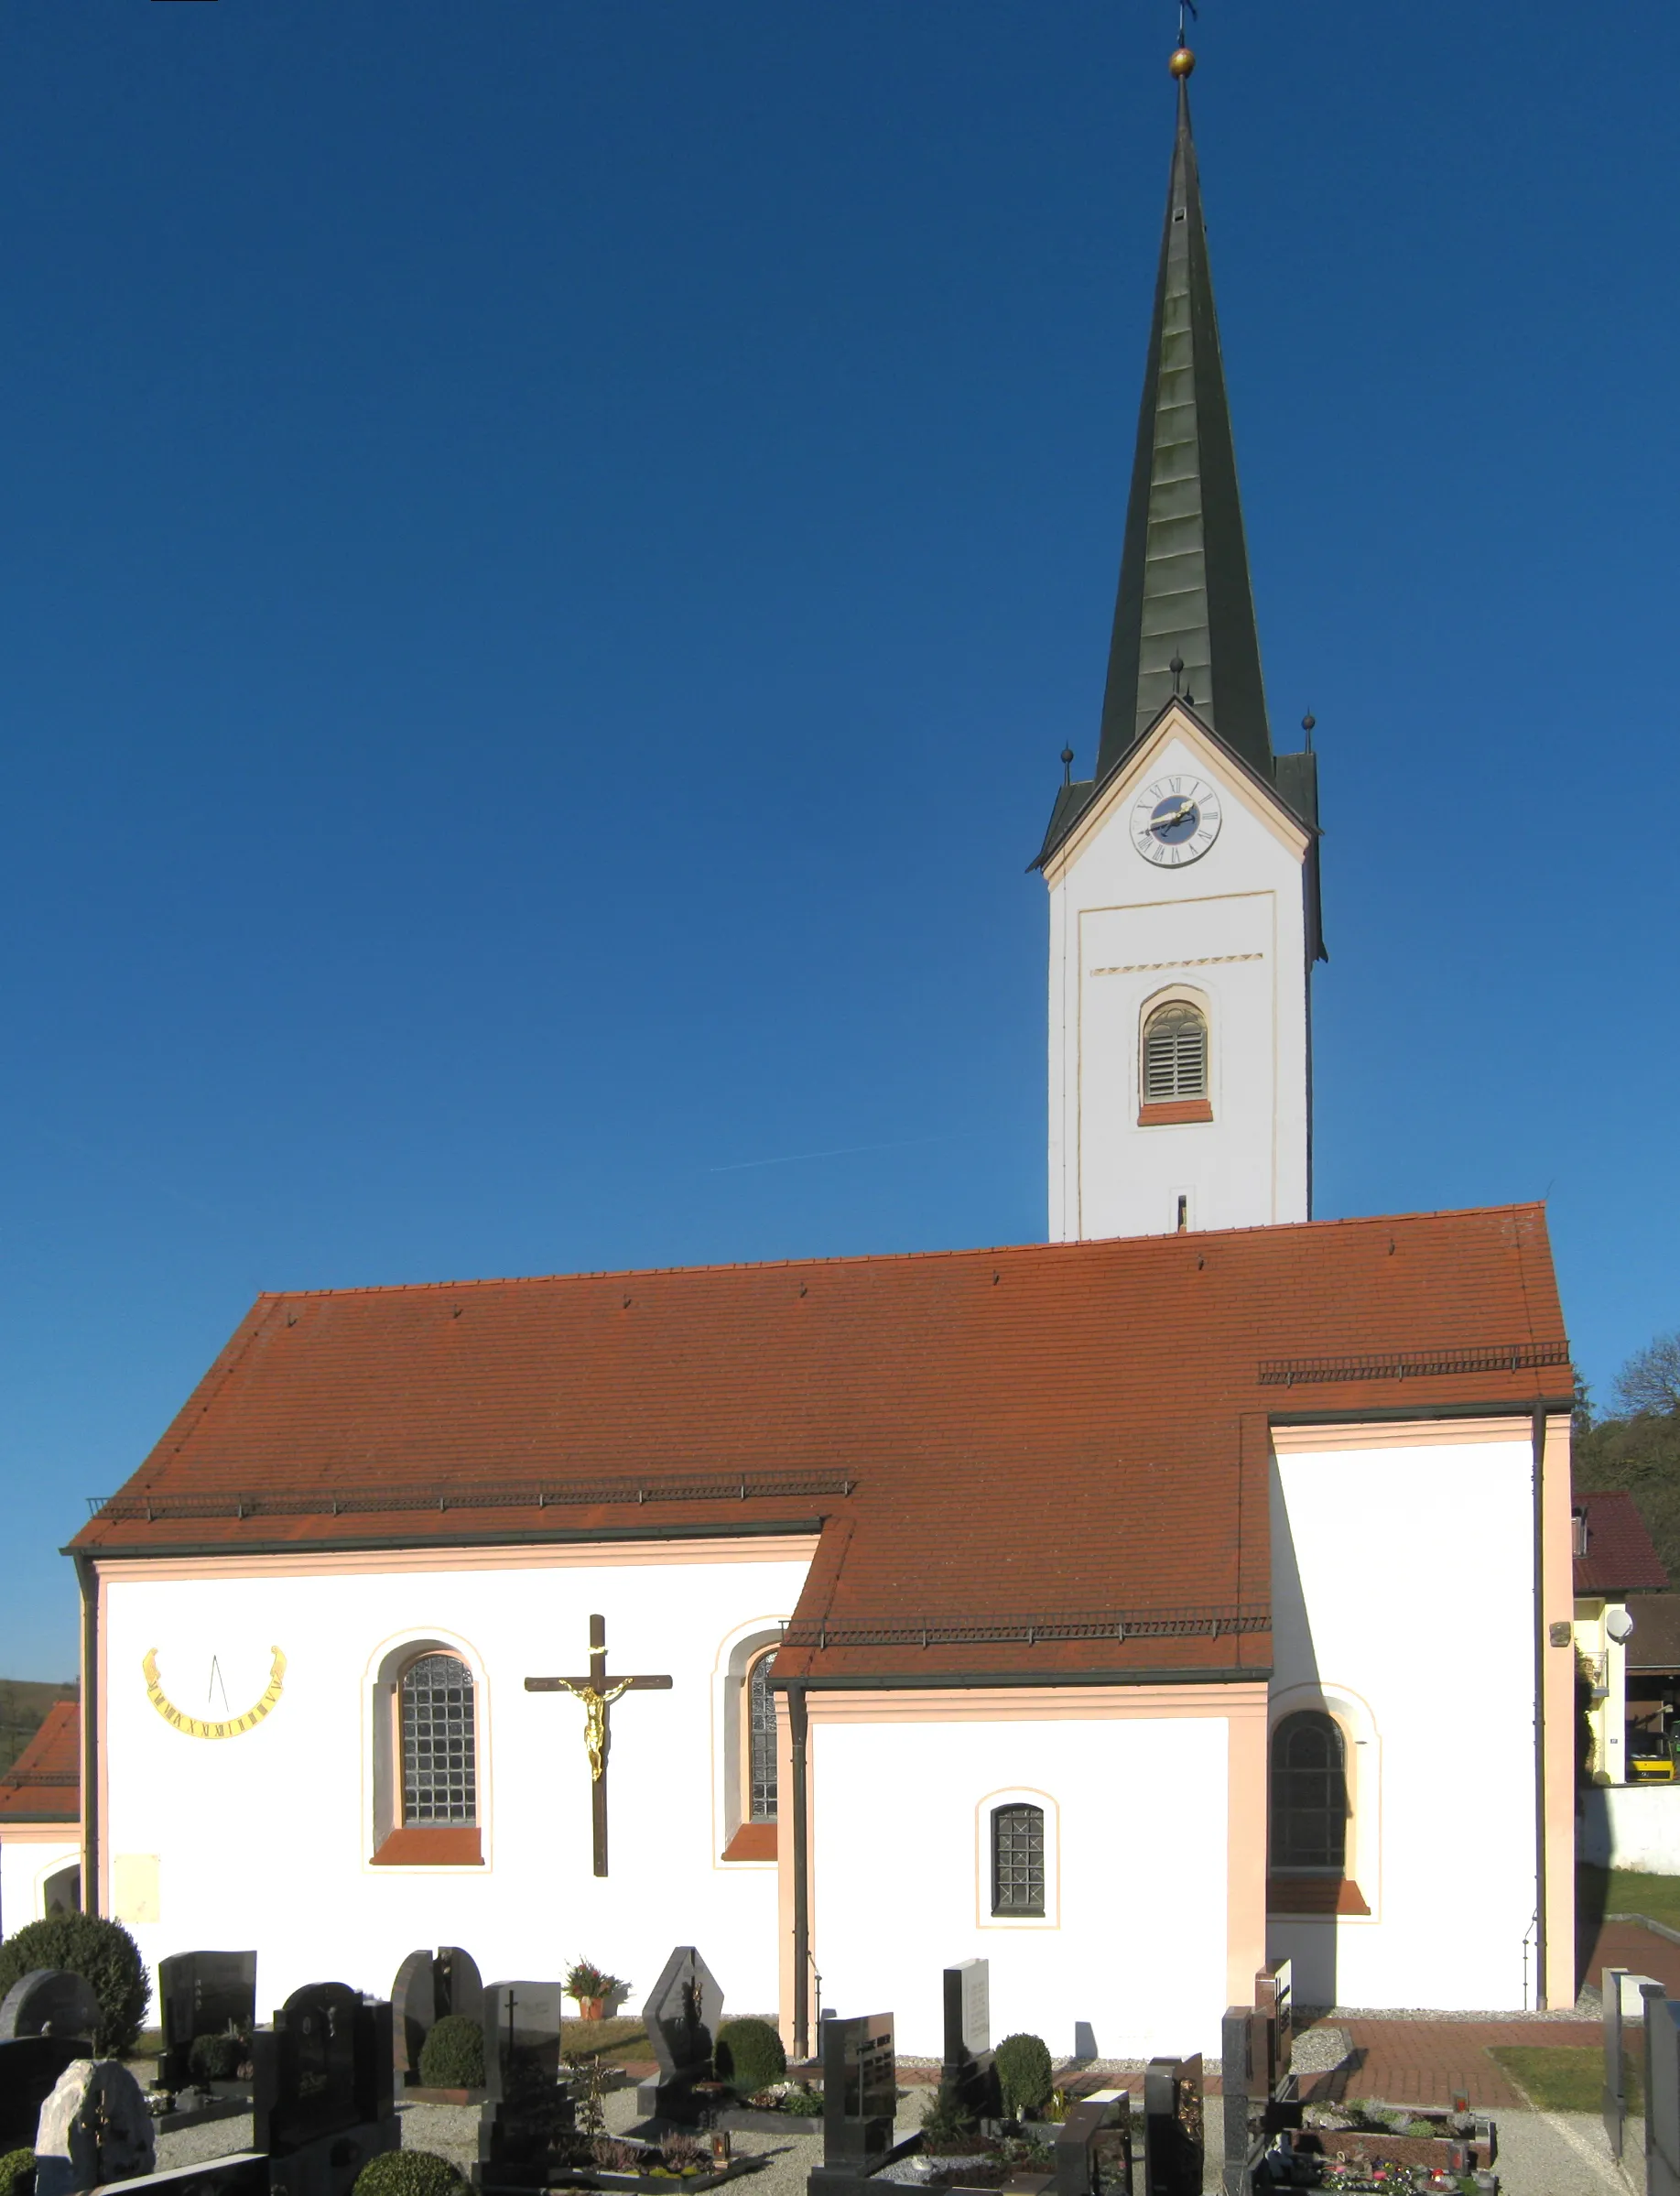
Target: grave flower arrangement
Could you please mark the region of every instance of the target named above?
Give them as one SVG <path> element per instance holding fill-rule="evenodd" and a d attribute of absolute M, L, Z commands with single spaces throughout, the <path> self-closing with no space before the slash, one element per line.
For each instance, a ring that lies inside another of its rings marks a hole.
<path fill-rule="evenodd" d="M 592 2020 L 603 2017 L 607 1999 L 629 1988 L 628 1983 L 584 1959 L 578 1959 L 568 1969 L 563 1986 L 565 1995 L 578 2003 L 580 2018 Z"/>

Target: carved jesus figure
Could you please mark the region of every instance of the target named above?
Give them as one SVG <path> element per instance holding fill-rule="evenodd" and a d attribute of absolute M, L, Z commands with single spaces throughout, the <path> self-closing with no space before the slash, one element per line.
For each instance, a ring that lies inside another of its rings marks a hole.
<path fill-rule="evenodd" d="M 591 1684 L 580 1687 L 562 1679 L 558 1682 L 584 1705 L 586 1712 L 585 1741 L 592 1782 L 599 1782 L 603 1770 L 607 1742 L 606 1710 L 629 1689 L 633 1680 L 626 1680 L 603 1692 Z"/>

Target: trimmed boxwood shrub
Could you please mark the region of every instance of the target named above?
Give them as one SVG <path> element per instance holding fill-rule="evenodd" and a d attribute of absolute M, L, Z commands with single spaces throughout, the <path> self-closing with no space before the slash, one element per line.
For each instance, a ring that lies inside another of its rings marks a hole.
<path fill-rule="evenodd" d="M 438 2088 L 476 2088 L 483 2085 L 485 2078 L 485 2053 L 482 2023 L 465 2015 L 450 2014 L 439 2018 L 427 2036 L 421 2049 L 418 2070 L 422 2085 Z"/>
<path fill-rule="evenodd" d="M 92 2042 L 97 2056 L 124 2056 L 133 2049 L 150 1999 L 150 1988 L 137 1945 L 125 1927 L 105 1918 L 81 1913 L 52 1917 L 27 1924 L 0 1942 L 0 1998 L 26 1973 L 38 1969 L 65 1970 L 83 1976 L 92 1985 L 101 2009 L 101 2022 Z"/>
<path fill-rule="evenodd" d="M 196 2082 L 224 2081 L 232 2079 L 247 2056 L 247 2049 L 238 2038 L 223 2033 L 211 2033 L 194 2038 L 189 2052 L 189 2071 Z"/>
<path fill-rule="evenodd" d="M 1044 2040 L 1029 2033 L 1017 2033 L 1003 2039 L 994 2052 L 994 2068 L 1001 2089 L 1005 2114 L 1012 2117 L 1043 2104 L 1050 2096 L 1053 2086 L 1052 2060 Z"/>
<path fill-rule="evenodd" d="M 783 2079 L 786 2066 L 786 2051 L 777 2030 L 764 2020 L 744 2017 L 724 2022 L 719 2031 L 713 2057 L 718 2078 L 741 2096 L 748 2096 Z"/>
<path fill-rule="evenodd" d="M 360 2171 L 353 2185 L 353 2196 L 470 2196 L 470 2183 L 450 2161 L 438 2154 L 417 2150 L 396 2150 L 374 2156 Z"/>
<path fill-rule="evenodd" d="M 19 2148 L 0 2156 L 0 2196 L 32 2196 L 36 2159 L 31 2148 Z"/>

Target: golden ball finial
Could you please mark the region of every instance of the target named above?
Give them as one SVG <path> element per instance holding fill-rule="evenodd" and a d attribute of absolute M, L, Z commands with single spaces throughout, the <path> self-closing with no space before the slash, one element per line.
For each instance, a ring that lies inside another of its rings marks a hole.
<path fill-rule="evenodd" d="M 1196 55 L 1186 46 L 1180 45 L 1170 57 L 1169 71 L 1174 77 L 1181 80 L 1187 79 L 1196 68 Z"/>

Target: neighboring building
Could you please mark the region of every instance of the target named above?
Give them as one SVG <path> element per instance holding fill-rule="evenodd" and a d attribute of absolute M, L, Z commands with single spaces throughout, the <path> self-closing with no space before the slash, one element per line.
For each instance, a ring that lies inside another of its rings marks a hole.
<path fill-rule="evenodd" d="M 1680 1745 L 1680 1594 L 1666 1592 L 1642 1594 L 1630 1612 L 1635 1625 L 1625 1650 L 1629 1776 L 1636 1781 L 1672 1780 L 1675 1773 L 1675 1753 Z M 1668 1764 L 1665 1777 L 1658 1765 Z"/>
<path fill-rule="evenodd" d="M 1573 1506 L 1574 1634 L 1586 1701 L 1588 1751 L 1582 1767 L 1591 1783 L 1620 1786 L 1631 1781 L 1628 1746 L 1630 1650 L 1640 1628 L 1641 1608 L 1631 1598 L 1664 1593 L 1670 1582 L 1631 1494 L 1603 1491 L 1577 1497 Z"/>
<path fill-rule="evenodd" d="M 1472 2010 L 1575 2000 L 1568 1348 L 1538 1206 L 1310 1223 L 1306 982 L 1318 945 L 1314 765 L 1270 750 L 1182 60 L 1164 251 L 1100 754 L 1092 781 L 1064 788 L 1040 858 L 1051 890 L 1052 1244 L 910 1256 L 261 1297 L 149 1459 L 74 1540 L 84 1600 L 89 1903 L 130 1923 L 150 1961 L 193 1945 L 257 1944 L 265 2005 L 325 1968 L 381 1989 L 411 1947 L 456 1941 L 490 1974 L 553 1974 L 580 1951 L 647 1986 L 675 1942 L 699 1942 L 737 2009 L 776 2009 L 791 2048 L 810 2047 L 818 2008 L 892 2007 L 907 2050 L 939 2048 L 941 1967 L 987 1955 L 994 2023 L 1070 2048 L 1077 2021 L 1115 2057 L 1210 2048 L 1267 1954 L 1293 1956 L 1303 1999 Z"/>
<path fill-rule="evenodd" d="M 42 1723 L 10 1769 L 0 1775 L 0 1933 L 9 1934 L 27 1921 L 79 1908 L 81 1835 L 80 1825 L 81 1711 L 74 1701 L 50 1704 Z"/>

